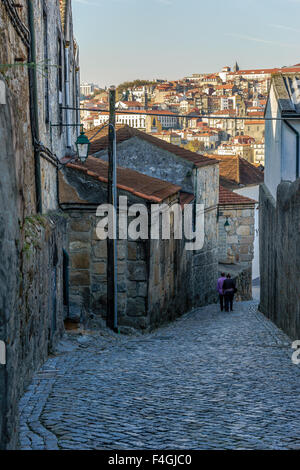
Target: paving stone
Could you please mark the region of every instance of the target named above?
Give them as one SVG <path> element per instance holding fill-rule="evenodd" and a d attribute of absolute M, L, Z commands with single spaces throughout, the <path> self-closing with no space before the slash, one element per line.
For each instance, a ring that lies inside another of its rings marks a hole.
<path fill-rule="evenodd" d="M 234 313 L 219 313 L 217 304 L 192 311 L 176 321 L 150 333 L 142 335 L 117 335 L 106 330 L 91 336 L 87 334 L 75 338 L 70 335 L 63 339 L 63 347 L 58 348 L 58 356 L 50 359 L 36 376 L 20 403 L 20 449 L 27 449 L 183 449 L 300 449 L 299 404 L 300 367 L 292 363 L 291 340 L 259 312 L 255 302 L 236 303 Z"/>

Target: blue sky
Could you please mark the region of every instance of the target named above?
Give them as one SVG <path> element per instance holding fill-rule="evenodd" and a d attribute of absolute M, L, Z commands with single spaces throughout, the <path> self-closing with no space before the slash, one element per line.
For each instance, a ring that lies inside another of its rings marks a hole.
<path fill-rule="evenodd" d="M 300 0 L 189 0 L 185 1 L 179 0 L 73 0 L 73 11 L 75 34 L 80 46 L 81 64 L 81 80 L 97 83 L 101 86 L 117 85 L 123 81 L 137 78 L 148 79 L 158 78 L 175 79 L 194 73 L 219 71 L 224 65 L 233 65 L 236 59 L 241 68 L 258 68 L 282 66 L 300 63 Z"/>

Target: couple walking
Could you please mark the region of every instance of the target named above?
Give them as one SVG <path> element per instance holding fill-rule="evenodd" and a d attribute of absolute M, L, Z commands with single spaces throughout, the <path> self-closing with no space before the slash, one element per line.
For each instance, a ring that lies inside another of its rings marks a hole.
<path fill-rule="evenodd" d="M 234 295 L 237 291 L 234 279 L 232 279 L 230 274 L 225 275 L 225 273 L 221 273 L 221 277 L 218 280 L 217 289 L 219 293 L 219 297 L 221 310 L 222 312 L 224 308 L 224 302 L 225 304 L 225 311 L 228 312 L 230 307 L 230 311 L 233 311 L 233 303 Z"/>

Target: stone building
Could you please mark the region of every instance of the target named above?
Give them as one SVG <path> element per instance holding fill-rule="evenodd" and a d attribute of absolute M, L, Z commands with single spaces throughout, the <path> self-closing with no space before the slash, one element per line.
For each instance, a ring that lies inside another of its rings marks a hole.
<path fill-rule="evenodd" d="M 259 278 L 260 274 L 259 267 L 259 206 L 258 202 L 259 198 L 259 188 L 264 180 L 264 174 L 261 170 L 238 155 L 211 155 L 211 156 L 219 159 L 220 169 L 220 184 L 224 187 L 236 193 L 256 201 L 254 216 L 254 254 L 252 264 L 252 280 Z"/>
<path fill-rule="evenodd" d="M 71 2 L 65 2 L 32 0 L 15 2 L 5 0 L 0 3 L 0 148 L 1 173 L 0 196 L 1 267 L 0 272 L 0 341 L 4 343 L 6 351 L 6 365 L 0 365 L 0 448 L 10 449 L 16 448 L 18 425 L 18 400 L 35 371 L 43 362 L 63 331 L 64 305 L 63 284 L 65 235 L 65 219 L 58 210 L 57 189 L 57 159 L 72 151 L 76 131 L 72 132 L 69 140 L 66 126 L 61 126 L 69 119 L 59 106 L 74 102 L 69 95 L 77 96 L 77 75 L 78 51 L 73 42 L 72 31 Z M 64 49 L 69 39 L 70 61 L 68 65 Z M 73 88 L 65 83 L 72 69 L 73 73 Z M 56 128 L 52 127 L 51 123 L 60 125 Z M 72 123 L 76 117 L 69 116 Z"/>
<path fill-rule="evenodd" d="M 252 137 L 258 142 L 262 141 L 265 137 L 265 121 L 263 120 L 256 120 L 252 119 L 254 120 L 246 120 L 244 124 L 244 130 L 245 134 L 250 136 L 251 137 Z"/>
<path fill-rule="evenodd" d="M 282 72 L 272 78 L 271 86 L 266 111 L 266 118 L 278 118 L 274 121 L 266 120 L 265 173 L 265 182 L 260 189 L 260 251 L 261 293 L 260 310 L 280 327 L 293 339 L 300 339 L 300 293 L 299 276 L 300 254 L 300 187 L 299 170 L 300 166 L 299 143 L 300 122 L 299 87 L 300 75 L 295 73 L 286 73 Z"/>
<path fill-rule="evenodd" d="M 149 231 L 147 239 L 118 239 L 118 326 L 148 329 L 175 318 L 197 304 L 197 295 L 194 290 L 196 279 L 200 274 L 196 269 L 191 269 L 196 252 L 185 250 L 184 240 L 175 240 L 173 235 L 174 222 L 171 216 L 171 239 L 151 239 Z M 72 320 L 87 322 L 96 321 L 101 317 L 105 318 L 107 310 L 107 240 L 99 240 L 96 228 L 100 220 L 96 215 L 98 205 L 107 203 L 107 184 L 108 164 L 99 158 L 89 157 L 84 166 L 78 163 L 68 165 L 60 176 L 60 196 L 61 206 L 69 216 L 70 290 L 70 313 Z M 176 204 L 189 203 L 194 199 L 193 195 L 180 192 L 181 188 L 177 185 L 148 176 L 126 168 L 119 167 L 117 173 L 118 197 L 128 197 L 128 208 L 146 211 L 149 228 L 151 219 L 151 204 L 165 204 L 171 208 Z M 126 214 L 120 205 L 118 206 L 119 219 Z M 133 219 L 128 213 L 128 228 Z"/>
<path fill-rule="evenodd" d="M 236 278 L 238 291 L 237 296 L 238 300 L 252 300 L 252 264 L 254 256 L 254 220 L 256 201 L 238 194 L 220 186 L 218 215 L 219 267 L 220 272 L 229 272 L 232 276 Z"/>
<path fill-rule="evenodd" d="M 217 213 L 219 193 L 219 168 L 218 161 L 212 158 L 208 158 L 126 126 L 117 129 L 117 160 L 120 167 L 130 168 L 147 175 L 180 186 L 182 191 L 194 195 L 194 204 L 203 204 L 205 209 L 205 239 L 203 248 L 198 257 L 194 256 L 194 264 L 199 272 L 199 285 L 203 286 L 202 289 L 196 289 L 196 305 L 204 305 L 215 300 L 215 278 L 217 274 L 218 258 L 217 219 Z M 95 138 L 95 129 L 88 134 L 92 140 L 90 153 L 95 156 L 107 161 L 107 151 L 108 143 L 107 130 L 103 130 Z"/>

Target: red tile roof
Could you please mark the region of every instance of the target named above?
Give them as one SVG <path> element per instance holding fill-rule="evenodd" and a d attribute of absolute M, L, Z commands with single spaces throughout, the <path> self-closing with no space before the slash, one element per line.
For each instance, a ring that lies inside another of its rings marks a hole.
<path fill-rule="evenodd" d="M 231 180 L 242 185 L 257 185 L 263 183 L 264 179 L 264 173 L 258 169 L 253 165 L 243 158 L 238 155 L 213 155 L 212 154 L 213 158 L 217 158 L 220 162 L 219 166 L 220 170 L 220 175 L 228 180 Z"/>
<path fill-rule="evenodd" d="M 219 205 L 243 205 L 256 204 L 257 201 L 233 192 L 227 189 L 220 185 L 219 192 Z"/>
<path fill-rule="evenodd" d="M 185 205 L 190 204 L 195 198 L 196 197 L 192 194 L 188 193 L 182 191 L 180 194 L 180 203 L 182 207 Z"/>
<path fill-rule="evenodd" d="M 137 137 L 150 143 L 163 150 L 165 150 L 179 157 L 192 163 L 197 167 L 202 167 L 210 165 L 214 165 L 218 163 L 217 158 L 210 158 L 185 149 L 143 132 L 126 125 L 117 127 L 117 144 L 135 137 Z M 96 128 L 86 133 L 89 139 L 92 139 L 91 143 L 90 152 L 91 155 L 108 148 L 108 132 L 106 127 L 99 135 L 93 139 L 93 137 L 99 128 Z"/>
<path fill-rule="evenodd" d="M 179 192 L 181 187 L 159 179 L 148 176 L 127 168 L 117 167 L 117 187 L 122 190 L 129 192 L 141 198 L 154 202 L 161 202 L 167 198 Z M 88 176 L 90 176 L 102 182 L 107 183 L 108 181 L 108 163 L 98 158 L 89 156 L 85 164 L 77 163 L 68 163 L 66 167 L 83 172 Z"/>

